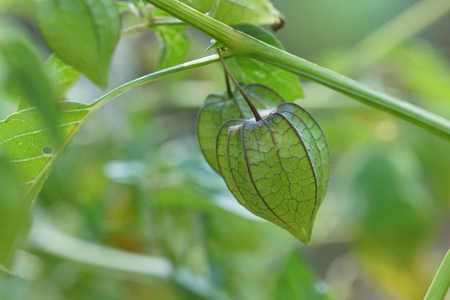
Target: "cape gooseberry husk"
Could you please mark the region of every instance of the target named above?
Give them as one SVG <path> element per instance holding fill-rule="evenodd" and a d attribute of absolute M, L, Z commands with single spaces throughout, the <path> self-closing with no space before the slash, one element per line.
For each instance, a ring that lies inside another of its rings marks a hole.
<path fill-rule="evenodd" d="M 309 245 L 314 220 L 318 209 L 324 197 L 328 183 L 330 162 L 328 147 L 323 133 L 316 121 L 301 107 L 292 103 L 284 103 L 275 108 L 260 111 L 263 120 L 257 121 L 253 118 L 242 120 L 230 120 L 224 123 L 219 130 L 216 141 L 216 153 L 219 169 L 229 189 L 240 203 L 254 214 L 275 224 L 287 230 L 304 243 Z"/>
<path fill-rule="evenodd" d="M 197 123 L 197 131 L 200 147 L 209 165 L 215 170 L 220 173 L 216 157 L 216 140 L 219 129 L 226 121 L 233 119 L 247 119 L 253 117 L 253 114 L 242 96 L 237 89 L 234 88 L 231 99 L 226 91 L 221 94 L 212 94 L 207 97 L 204 107 L 200 110 Z M 260 84 L 243 85 L 242 88 L 253 104 L 258 109 L 266 109 L 275 107 L 285 102 L 284 98 L 271 88 Z"/>

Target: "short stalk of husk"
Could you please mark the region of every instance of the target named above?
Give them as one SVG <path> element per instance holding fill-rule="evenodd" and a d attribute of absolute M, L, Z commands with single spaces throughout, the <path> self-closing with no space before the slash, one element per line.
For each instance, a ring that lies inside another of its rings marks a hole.
<path fill-rule="evenodd" d="M 228 67 L 228 66 L 222 56 L 221 49 L 217 47 L 217 52 L 220 59 L 222 63 L 226 73 L 233 82 L 238 90 L 241 94 L 250 108 L 257 122 L 263 119 L 257 110 L 243 90 L 237 81 Z M 227 89 L 229 86 L 227 82 L 227 84 Z"/>

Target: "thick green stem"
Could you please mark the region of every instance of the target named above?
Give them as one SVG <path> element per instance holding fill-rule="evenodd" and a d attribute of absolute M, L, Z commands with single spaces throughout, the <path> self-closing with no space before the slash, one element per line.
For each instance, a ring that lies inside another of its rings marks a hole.
<path fill-rule="evenodd" d="M 427 293 L 424 300 L 443 300 L 445 297 L 450 287 L 450 250 L 449 250 L 443 260 Z"/>
<path fill-rule="evenodd" d="M 450 121 L 406 102 L 385 94 L 353 80 L 276 48 L 232 28 L 195 10 L 188 6 L 176 0 L 146 0 L 149 2 L 208 35 L 226 46 L 232 54 L 254 58 L 290 71 L 305 78 L 312 80 L 337 91 L 367 105 L 383 110 L 428 130 L 450 141 Z"/>

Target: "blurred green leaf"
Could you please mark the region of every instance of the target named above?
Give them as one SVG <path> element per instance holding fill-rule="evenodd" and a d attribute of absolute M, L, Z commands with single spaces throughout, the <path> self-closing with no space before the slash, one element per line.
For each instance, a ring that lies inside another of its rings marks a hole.
<path fill-rule="evenodd" d="M 0 264 L 7 266 L 11 258 L 11 255 L 18 241 L 24 232 L 25 227 L 28 222 L 28 216 L 29 208 L 27 204 L 24 200 L 24 190 L 20 183 L 19 177 L 17 176 L 16 171 L 11 164 L 6 161 L 6 157 L 0 151 Z"/>
<path fill-rule="evenodd" d="M 450 164 L 450 142 L 439 139 L 423 132 L 420 134 L 414 135 L 413 138 L 412 145 L 416 152 L 422 164 L 424 169 L 423 171 L 426 176 L 425 183 L 428 185 L 433 198 L 436 205 L 440 205 L 444 208 L 442 211 L 442 215 L 446 215 L 446 212 L 450 211 L 450 189 L 448 188 Z"/>
<path fill-rule="evenodd" d="M 298 77 L 290 72 L 279 68 L 253 59 L 242 57 L 236 57 L 227 60 L 229 67 L 233 74 L 240 83 L 246 84 L 259 83 L 270 87 L 279 93 L 289 102 L 290 102 L 303 97 L 303 91 Z M 241 25 L 233 27 L 238 30 L 239 30 L 278 48 L 283 49 L 281 43 L 269 32 L 259 27 L 251 25 Z"/>
<path fill-rule="evenodd" d="M 277 11 L 269 0 L 182 0 L 182 2 L 204 13 L 210 12 L 212 17 L 220 21 L 229 25 L 246 24 L 260 25 L 265 24 L 265 25 L 282 26 L 284 22 L 282 14 L 278 10 Z"/>
<path fill-rule="evenodd" d="M 139 15 L 139 11 L 143 8 L 145 4 L 139 1 L 133 1 L 127 0 L 129 1 L 118 1 L 117 4 L 118 9 L 120 13 L 127 12 L 131 12 L 137 15 Z"/>
<path fill-rule="evenodd" d="M 358 226 L 360 233 L 355 242 L 356 250 L 366 269 L 373 277 L 374 281 L 395 295 L 410 299 L 420 298 L 426 291 L 427 280 L 418 263 L 424 245 L 430 237 L 430 232 L 435 224 L 432 218 L 432 212 L 433 204 L 420 181 L 420 171 L 415 156 L 405 148 L 400 147 L 396 149 L 381 150 L 370 152 L 360 161 L 354 162 L 360 166 L 360 170 L 355 174 L 352 190 L 362 211 Z"/>
<path fill-rule="evenodd" d="M 400 81 L 399 83 L 407 88 L 407 90 L 419 93 L 427 97 L 432 97 L 438 100 L 444 101 L 446 104 L 450 99 L 450 69 L 450 63 L 444 54 L 429 46 L 419 43 L 410 43 L 396 49 L 387 59 L 389 66 L 394 67 L 398 74 L 396 79 Z"/>
<path fill-rule="evenodd" d="M 265 24 L 270 24 L 276 28 L 281 27 L 284 23 L 283 17 L 279 11 L 275 9 L 270 0 L 219 0 L 214 2 L 211 15 L 214 18 L 229 25 L 246 24 L 260 25 Z"/>
<path fill-rule="evenodd" d="M 61 99 L 66 93 L 77 81 L 82 74 L 77 70 L 63 61 L 54 54 L 52 54 L 49 58 L 45 64 L 45 66 L 53 80 L 53 84 L 54 86 L 57 99 Z"/>
<path fill-rule="evenodd" d="M 151 28 L 156 34 L 160 41 L 160 50 L 158 64 L 158 70 L 167 68 L 179 64 L 183 62 L 189 50 L 190 44 L 190 40 L 186 34 L 185 31 L 187 27 L 186 25 L 162 25 Z M 169 15 L 161 11 L 157 11 L 152 13 L 155 16 L 167 16 Z"/>
<path fill-rule="evenodd" d="M 159 190 L 154 196 L 154 201 L 156 206 L 168 209 L 170 208 L 174 209 L 183 210 L 191 210 L 208 212 L 221 211 L 218 207 L 214 205 L 205 198 L 205 196 L 187 187 L 183 188 L 168 188 Z"/>
<path fill-rule="evenodd" d="M 205 13 L 210 11 L 213 6 L 215 0 L 183 0 L 179 1 L 182 2 L 188 5 L 201 12 Z"/>
<path fill-rule="evenodd" d="M 5 11 L 25 12 L 27 12 L 29 8 L 29 0 L 4 0 L 0 1 L 0 12 Z"/>
<path fill-rule="evenodd" d="M 108 73 L 109 67 L 114 50 L 120 36 L 120 21 L 118 12 L 116 2 L 112 0 L 35 0 L 36 4 L 35 15 L 38 26 L 45 40 L 51 49 L 63 60 L 85 74 L 88 77 L 96 84 L 104 88 L 108 82 Z"/>
<path fill-rule="evenodd" d="M 57 122 L 58 109 L 54 97 L 54 92 L 50 80 L 47 75 L 43 65 L 33 45 L 27 37 L 21 32 L 6 24 L 0 25 L 3 29 L 0 38 L 0 59 L 3 59 L 6 69 L 5 80 L 3 84 L 0 83 L 3 87 L 12 97 L 20 102 L 20 108 L 36 107 L 40 113 L 42 118 L 49 128 L 56 141 L 58 137 Z"/>
<path fill-rule="evenodd" d="M 62 140 L 62 145 L 57 144 L 50 138 L 47 125 L 40 117 L 37 109 L 29 109 L 21 111 L 11 115 L 5 120 L 0 122 L 0 148 L 5 154 L 16 169 L 21 177 L 21 183 L 26 190 L 25 201 L 29 206 L 41 189 L 44 182 L 55 161 L 72 139 L 89 116 L 90 105 L 78 103 L 62 102 L 58 123 Z"/>
<path fill-rule="evenodd" d="M 276 282 L 274 299 L 294 299 L 317 300 L 330 300 L 333 298 L 327 293 L 327 289 L 325 283 L 319 282 L 317 278 L 312 273 L 300 257 L 297 251 L 293 251 L 287 258 Z"/>

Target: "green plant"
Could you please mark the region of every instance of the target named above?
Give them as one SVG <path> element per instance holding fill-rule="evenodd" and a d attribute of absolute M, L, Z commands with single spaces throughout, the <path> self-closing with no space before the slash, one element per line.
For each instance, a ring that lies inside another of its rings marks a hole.
<path fill-rule="evenodd" d="M 309 243 L 312 229 L 312 223 L 325 193 L 328 180 L 329 156 L 321 130 L 309 114 L 295 104 L 284 103 L 302 97 L 303 91 L 296 76 L 314 81 L 370 106 L 380 109 L 425 129 L 446 140 L 450 140 L 450 121 L 418 107 L 376 90 L 286 52 L 273 35 L 257 26 L 263 24 L 272 24 L 276 29 L 284 22 L 280 13 L 266 0 L 247 1 L 239 6 L 232 1 L 193 1 L 157 0 L 117 2 L 111 0 L 93 1 L 83 0 L 71 1 L 37 0 L 32 2 L 23 1 L 35 19 L 40 32 L 54 54 L 46 63 L 42 64 L 30 39 L 8 24 L 0 37 L 0 66 L 4 67 L 6 94 L 19 102 L 20 110 L 12 114 L 0 123 L 1 163 L 15 175 L 2 180 L 1 208 L 7 215 L 19 212 L 24 216 L 22 220 L 2 218 L 3 229 L 14 228 L 1 234 L 0 239 L 7 241 L 0 248 L 0 262 L 6 265 L 26 223 L 27 211 L 40 192 L 55 163 L 88 119 L 106 103 L 137 87 L 168 75 L 227 60 L 231 70 L 224 63 L 227 73 L 226 78 L 231 77 L 238 90 L 233 90 L 230 85 L 224 94 L 210 96 L 199 116 L 198 133 L 201 147 L 209 164 L 223 176 L 228 186 L 240 203 L 254 213 L 287 229 L 305 243 Z M 100 87 L 107 87 L 109 64 L 120 35 L 120 10 L 137 11 L 145 23 L 124 30 L 121 37 L 152 28 L 164 43 L 157 71 L 121 85 L 89 104 L 59 101 L 83 73 Z M 211 47 L 219 49 L 219 53 L 182 64 L 188 48 L 188 40 L 183 31 L 189 24 L 215 40 Z M 285 164 L 294 174 L 267 183 L 263 182 L 258 189 L 250 174 L 264 174 L 264 177 L 276 178 L 281 162 L 271 162 L 275 154 L 265 155 L 265 148 L 270 142 L 269 136 L 256 125 L 263 117 L 268 129 L 280 133 L 274 140 L 271 149 L 275 151 L 296 151 L 284 156 Z M 282 193 L 283 199 L 296 202 L 301 205 L 284 204 L 279 208 L 284 214 L 260 210 L 261 201 L 278 204 L 279 191 L 266 193 L 261 197 L 254 196 L 268 186 L 290 190 Z M 448 286 L 450 276 L 445 261 L 427 296 L 444 298 L 445 282 Z M 248 170 L 240 169 L 242 161 L 229 159 L 234 156 L 240 157 L 244 151 L 254 168 Z M 301 187 L 312 186 L 303 197 L 292 196 L 304 191 L 290 191 L 292 182 L 299 182 Z M 290 161 L 288 157 L 311 156 L 308 166 L 299 168 L 300 160 Z M 298 220 L 296 229 L 286 223 L 286 218 Z M 275 109 L 276 109 L 260 117 L 258 109 Z M 255 120 L 233 121 L 228 120 L 250 118 L 253 113 Z M 271 169 L 257 164 L 270 161 Z M 307 181 L 315 176 L 316 182 Z"/>

